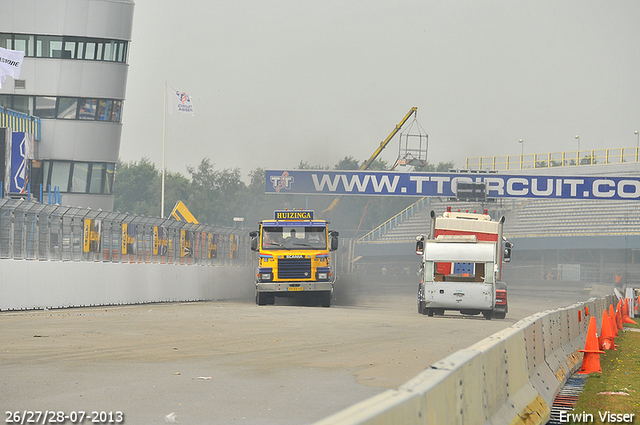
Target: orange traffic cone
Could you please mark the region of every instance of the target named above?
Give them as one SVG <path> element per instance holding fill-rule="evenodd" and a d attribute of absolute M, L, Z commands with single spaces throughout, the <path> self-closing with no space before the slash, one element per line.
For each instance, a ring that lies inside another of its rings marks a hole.
<path fill-rule="evenodd" d="M 591 316 L 587 332 L 587 336 L 586 340 L 585 349 L 579 351 L 584 353 L 582 364 L 580 370 L 576 373 L 583 374 L 587 374 L 595 372 L 601 373 L 602 372 L 599 355 L 605 352 L 598 349 L 597 325 L 595 317 Z"/>
<path fill-rule="evenodd" d="M 615 317 L 616 323 L 618 330 L 622 330 L 623 328 L 622 314 L 621 313 L 622 305 L 620 301 L 618 304 L 618 306 L 616 311 L 616 315 Z"/>
<path fill-rule="evenodd" d="M 613 336 L 617 338 L 619 336 L 617 328 L 617 324 L 615 318 L 615 314 L 612 303 L 611 305 L 610 303 L 609 310 L 609 317 L 612 334 Z"/>
<path fill-rule="evenodd" d="M 636 322 L 631 319 L 629 315 L 629 307 L 627 299 L 625 297 L 625 300 L 623 308 L 623 316 L 622 321 L 623 323 L 632 324 L 636 324 Z"/>
<path fill-rule="evenodd" d="M 589 316 L 589 307 L 587 306 L 585 306 L 585 316 Z"/>
<path fill-rule="evenodd" d="M 602 316 L 601 330 L 600 335 L 598 339 L 600 349 L 605 350 L 615 350 L 615 343 L 611 327 L 611 322 L 605 309 Z"/>

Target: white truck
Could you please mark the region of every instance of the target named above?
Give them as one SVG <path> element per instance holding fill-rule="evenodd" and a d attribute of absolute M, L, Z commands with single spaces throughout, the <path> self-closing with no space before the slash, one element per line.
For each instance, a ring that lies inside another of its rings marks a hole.
<path fill-rule="evenodd" d="M 421 235 L 417 237 L 416 253 L 422 256 L 421 267 L 419 271 L 420 281 L 418 289 L 418 313 L 430 316 L 443 315 L 446 310 L 458 311 L 465 315 L 482 315 L 489 320 L 493 318 L 504 319 L 508 311 L 506 283 L 501 281 L 502 263 L 510 261 L 512 244 L 503 240 L 502 231 L 505 218 L 496 221 L 492 220 L 485 209 L 483 214 L 464 212 L 451 212 L 450 206 L 441 217 L 436 217 L 435 213 L 431 211 L 431 227 L 429 235 Z"/>

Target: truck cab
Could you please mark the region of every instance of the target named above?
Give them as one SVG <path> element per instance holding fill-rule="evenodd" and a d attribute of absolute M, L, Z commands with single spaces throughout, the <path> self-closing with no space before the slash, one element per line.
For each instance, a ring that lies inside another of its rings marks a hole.
<path fill-rule="evenodd" d="M 313 211 L 305 210 L 287 210 L 283 211 L 275 211 L 273 220 L 264 220 L 260 222 L 258 231 L 250 232 L 252 250 L 257 252 L 256 285 L 256 301 L 258 305 L 274 304 L 276 297 L 293 297 L 314 300 L 324 307 L 330 307 L 336 277 L 332 265 L 332 252 L 338 248 L 338 232 L 328 230 L 328 221 L 314 219 Z"/>

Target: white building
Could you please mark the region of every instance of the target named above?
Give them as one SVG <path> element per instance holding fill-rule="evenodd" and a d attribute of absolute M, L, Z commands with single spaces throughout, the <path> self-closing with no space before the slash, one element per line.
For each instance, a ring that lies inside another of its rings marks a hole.
<path fill-rule="evenodd" d="M 36 142 L 31 181 L 32 192 L 36 193 L 41 182 L 44 188 L 59 186 L 63 204 L 112 210 L 114 200 L 113 189 L 115 165 L 119 157 L 119 153 L 128 67 L 127 61 L 132 29 L 134 2 L 127 0 L 4 0 L 0 8 L 0 47 L 26 52 L 19 79 L 8 78 L 0 91 L 0 106 L 41 117 L 41 141 Z"/>

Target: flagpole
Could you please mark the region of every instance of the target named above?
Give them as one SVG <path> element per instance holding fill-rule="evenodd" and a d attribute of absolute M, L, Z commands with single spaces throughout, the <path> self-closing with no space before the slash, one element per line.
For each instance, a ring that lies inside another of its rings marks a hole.
<path fill-rule="evenodd" d="M 165 79 L 164 84 L 164 103 L 163 126 L 163 133 L 162 156 L 162 166 L 161 201 L 161 218 L 165 217 L 164 213 L 165 187 L 165 149 L 166 127 L 167 105 L 167 84 Z"/>

